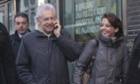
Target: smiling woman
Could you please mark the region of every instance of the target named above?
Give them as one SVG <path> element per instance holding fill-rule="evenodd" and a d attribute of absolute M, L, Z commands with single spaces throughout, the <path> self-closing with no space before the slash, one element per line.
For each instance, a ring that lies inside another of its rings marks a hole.
<path fill-rule="evenodd" d="M 98 43 L 94 43 L 96 42 L 95 40 L 91 40 L 88 42 L 79 58 L 76 62 L 73 73 L 72 82 L 72 84 L 82 84 L 82 81 L 83 73 L 86 69 L 91 61 L 92 62 L 93 62 L 92 57 L 95 55 L 96 58 L 94 59 L 95 61 L 91 67 L 90 70 L 91 71 L 90 75 L 91 75 L 89 79 L 88 84 L 126 84 L 126 76 L 128 68 L 129 62 L 128 49 L 124 43 L 123 40 L 123 31 L 122 24 L 119 18 L 114 14 L 110 13 L 105 13 L 107 14 L 104 14 L 101 20 L 101 26 L 100 30 L 98 34 Z M 96 54 L 94 54 L 92 53 L 96 51 Z M 96 47 L 97 45 L 98 47 L 98 48 Z"/>
<path fill-rule="evenodd" d="M 101 28 L 100 28 L 103 35 L 107 36 L 108 37 L 113 37 L 120 38 L 118 37 L 123 36 L 123 34 L 122 23 L 118 17 L 113 14 L 109 13 L 111 14 L 104 14 L 101 20 Z"/>
<path fill-rule="evenodd" d="M 64 28 L 69 31 L 72 36 L 73 36 L 77 43 L 82 47 L 84 47 L 87 42 L 91 39 L 96 39 L 98 35 L 97 33 L 98 33 L 100 29 L 100 25 L 101 19 L 103 14 L 107 12 L 111 12 L 118 15 L 120 18 L 121 16 L 121 6 L 122 0 L 58 0 L 60 1 L 60 5 L 61 21 L 63 28 Z M 70 67 L 70 77 L 73 70 L 73 67 L 74 63 L 71 63 L 69 69 Z"/>

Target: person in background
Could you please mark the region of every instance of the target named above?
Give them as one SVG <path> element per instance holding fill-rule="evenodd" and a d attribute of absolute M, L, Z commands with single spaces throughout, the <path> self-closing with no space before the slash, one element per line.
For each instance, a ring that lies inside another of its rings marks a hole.
<path fill-rule="evenodd" d="M 104 14 L 101 20 L 101 24 L 99 33 L 98 34 L 98 38 L 97 43 L 95 40 L 91 40 L 89 41 L 84 49 L 84 50 L 77 61 L 75 65 L 74 72 L 73 70 L 72 84 L 82 84 L 82 77 L 84 69 L 87 67 L 92 57 L 92 53 L 97 49 L 95 60 L 92 68 L 91 75 L 90 80 L 89 78 L 88 84 L 126 84 L 126 76 L 128 69 L 129 62 L 128 49 L 124 42 L 123 41 L 123 32 L 122 23 L 118 17 L 114 14 L 110 13 L 105 13 L 107 14 Z M 97 46 L 98 48 L 98 49 L 95 47 Z"/>
<path fill-rule="evenodd" d="M 29 26 L 29 19 L 27 14 L 20 12 L 21 13 L 17 13 L 14 18 L 15 33 L 16 34 L 14 34 L 10 36 L 10 40 L 11 44 L 15 59 L 16 61 L 18 51 L 20 46 L 22 37 L 28 33 L 29 31 L 30 33 Z M 18 80 L 18 84 L 23 84 L 21 80 L 19 78 Z"/>
<path fill-rule="evenodd" d="M 0 24 L 0 84 L 3 84 L 4 79 L 6 83 L 7 84 L 17 84 L 17 81 L 16 70 L 14 58 L 10 44 L 10 40 L 8 31 L 7 31 L 5 26 L 1 23 Z"/>
<path fill-rule="evenodd" d="M 135 39 L 132 51 L 131 56 L 130 65 L 129 66 L 127 78 L 127 84 L 140 84 L 140 32 Z"/>
<path fill-rule="evenodd" d="M 73 61 L 77 59 L 78 58 L 81 51 L 80 47 L 79 46 L 74 40 L 68 32 L 64 29 L 62 29 L 60 24 L 58 20 L 56 19 L 55 10 L 54 6 L 48 3 L 47 3 L 37 7 L 36 14 L 36 25 L 35 30 L 28 34 L 23 37 L 16 61 L 17 71 L 19 76 L 25 84 L 70 84 L 69 78 L 67 61 Z"/>
<path fill-rule="evenodd" d="M 15 58 L 16 59 L 18 51 L 20 46 L 21 40 L 21 38 L 29 32 L 30 32 L 29 27 L 29 19 L 27 14 L 20 12 L 21 13 L 17 13 L 14 18 L 15 33 L 10 36 L 10 39 L 11 43 Z"/>

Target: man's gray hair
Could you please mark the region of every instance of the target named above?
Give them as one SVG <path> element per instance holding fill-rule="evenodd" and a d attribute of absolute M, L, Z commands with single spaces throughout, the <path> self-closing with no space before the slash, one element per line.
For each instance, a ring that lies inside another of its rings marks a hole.
<path fill-rule="evenodd" d="M 37 6 L 36 13 L 36 18 L 35 16 L 36 19 L 40 17 L 41 17 L 41 12 L 44 10 L 49 9 L 47 10 L 52 10 L 54 13 L 55 15 L 55 7 L 51 4 L 47 3 L 42 5 L 38 7 Z"/>

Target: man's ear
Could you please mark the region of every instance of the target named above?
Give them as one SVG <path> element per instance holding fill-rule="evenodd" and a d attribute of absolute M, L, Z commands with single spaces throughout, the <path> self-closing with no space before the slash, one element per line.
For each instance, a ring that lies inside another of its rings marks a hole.
<path fill-rule="evenodd" d="M 38 25 L 39 27 L 41 23 L 40 18 L 36 18 L 36 22 Z"/>

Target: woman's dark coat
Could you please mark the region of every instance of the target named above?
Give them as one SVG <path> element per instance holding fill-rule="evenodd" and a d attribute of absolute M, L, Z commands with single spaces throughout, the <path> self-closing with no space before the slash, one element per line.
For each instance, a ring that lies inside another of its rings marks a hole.
<path fill-rule="evenodd" d="M 6 84 L 17 84 L 16 72 L 15 63 L 14 56 L 13 56 L 10 44 L 10 40 L 9 35 L 5 27 L 1 22 L 0 25 L 0 84 L 2 84 L 3 79 L 4 80 L 6 81 Z M 3 73 L 5 78 L 5 79 L 3 77 Z"/>

